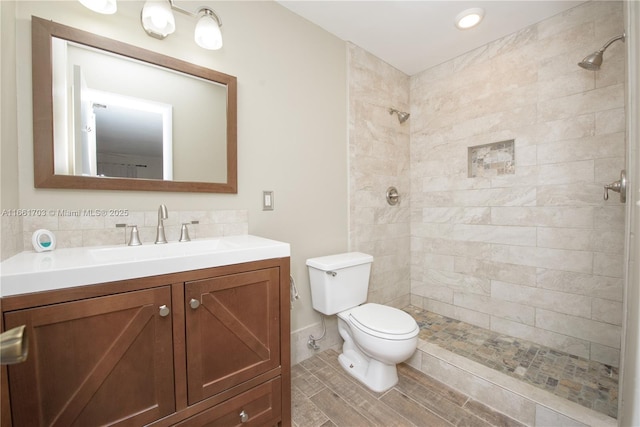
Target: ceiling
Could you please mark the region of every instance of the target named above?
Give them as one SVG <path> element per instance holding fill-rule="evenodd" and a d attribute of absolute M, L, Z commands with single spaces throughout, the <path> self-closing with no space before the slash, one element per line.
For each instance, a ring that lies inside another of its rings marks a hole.
<path fill-rule="evenodd" d="M 343 40 L 352 42 L 410 76 L 550 17 L 583 3 L 583 0 L 566 1 L 556 0 L 511 1 L 423 0 L 406 1 L 390 0 L 367 1 L 292 0 L 276 0 L 280 4 Z M 466 30 L 458 30 L 454 24 L 454 19 L 461 11 L 477 7 L 484 9 L 484 19 L 477 27 Z"/>

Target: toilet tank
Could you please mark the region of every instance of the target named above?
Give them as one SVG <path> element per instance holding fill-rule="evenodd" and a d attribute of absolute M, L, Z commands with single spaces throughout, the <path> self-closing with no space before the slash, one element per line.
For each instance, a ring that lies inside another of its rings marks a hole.
<path fill-rule="evenodd" d="M 373 256 L 358 252 L 340 254 L 308 259 L 306 263 L 309 270 L 312 304 L 314 309 L 326 315 L 331 315 L 359 305 L 366 301 L 371 267 Z"/>

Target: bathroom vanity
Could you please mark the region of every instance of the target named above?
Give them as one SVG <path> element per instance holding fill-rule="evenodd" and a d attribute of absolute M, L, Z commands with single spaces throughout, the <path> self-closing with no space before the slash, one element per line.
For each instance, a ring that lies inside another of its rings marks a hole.
<path fill-rule="evenodd" d="M 290 356 L 289 245 L 252 236 L 234 236 L 186 245 L 174 244 L 132 248 L 123 247 L 61 250 L 47 254 L 23 253 L 2 263 L 2 316 L 3 330 L 26 323 L 30 354 L 26 362 L 3 367 L 2 402 L 2 422 L 2 426 L 68 425 L 187 426 L 212 425 L 290 425 Z M 81 273 L 67 269 L 65 256 L 78 257 L 86 252 L 96 261 L 77 265 Z M 48 272 L 55 289 L 39 289 Z M 28 293 L 15 293 L 21 276 Z M 17 266 L 27 260 L 32 262 L 31 268 Z M 159 270 L 160 274 L 148 274 L 148 268 Z M 140 248 L 139 259 L 131 259 Z M 92 283 L 77 284 L 84 279 Z"/>

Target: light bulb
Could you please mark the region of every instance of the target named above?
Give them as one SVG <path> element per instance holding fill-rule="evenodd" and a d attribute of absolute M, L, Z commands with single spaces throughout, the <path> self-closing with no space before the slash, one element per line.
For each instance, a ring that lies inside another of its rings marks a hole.
<path fill-rule="evenodd" d="M 158 1 L 156 0 L 147 0 L 144 5 L 141 15 L 141 19 L 143 27 L 148 34 L 154 37 L 162 39 L 175 31 L 175 19 L 169 1 L 165 0 Z"/>
<path fill-rule="evenodd" d="M 221 32 L 218 23 L 207 11 L 203 16 L 201 16 L 196 25 L 194 35 L 195 42 L 201 47 L 211 50 L 219 50 L 223 45 Z"/>
<path fill-rule="evenodd" d="M 150 18 L 152 23 L 155 28 L 165 28 L 167 24 L 167 19 L 165 15 L 161 14 L 153 14 Z"/>
<path fill-rule="evenodd" d="M 81 4 L 93 11 L 104 14 L 114 14 L 117 10 L 117 4 L 116 0 L 79 0 Z"/>

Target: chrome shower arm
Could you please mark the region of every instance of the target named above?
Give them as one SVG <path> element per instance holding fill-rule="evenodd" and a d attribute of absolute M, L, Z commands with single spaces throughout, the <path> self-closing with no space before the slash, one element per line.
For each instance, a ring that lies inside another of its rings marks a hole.
<path fill-rule="evenodd" d="M 603 47 L 589 55 L 584 58 L 578 65 L 583 68 L 591 71 L 595 71 L 599 70 L 601 65 L 603 61 L 603 55 L 605 50 L 613 43 L 618 40 L 622 40 L 624 43 L 626 34 L 624 31 L 623 34 L 619 36 L 614 37 L 605 43 Z"/>
<path fill-rule="evenodd" d="M 608 41 L 603 46 L 600 50 L 602 52 L 604 52 L 610 45 L 616 41 L 621 40 L 624 42 L 626 37 L 626 33 L 623 32 L 623 34 L 618 36 L 614 37 Z"/>

